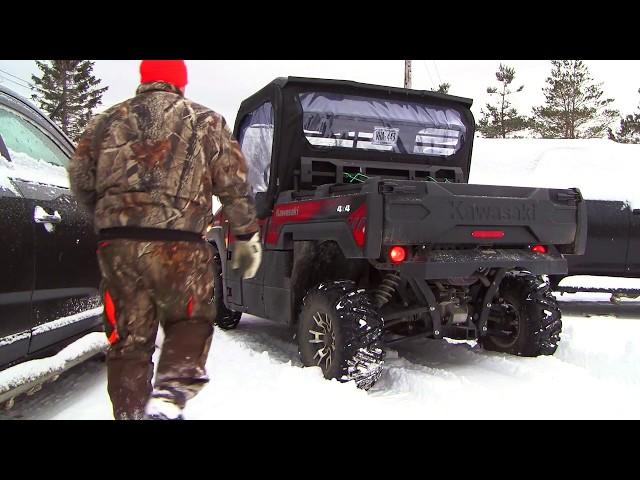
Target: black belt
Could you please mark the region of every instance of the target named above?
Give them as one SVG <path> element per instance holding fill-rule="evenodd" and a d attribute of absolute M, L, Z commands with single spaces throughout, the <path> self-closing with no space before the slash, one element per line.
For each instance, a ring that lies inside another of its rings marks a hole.
<path fill-rule="evenodd" d="M 140 227 L 114 227 L 110 228 L 99 230 L 98 236 L 99 240 L 128 239 L 150 241 L 178 241 L 201 242 L 205 241 L 202 235 L 194 232 L 175 230 Z"/>

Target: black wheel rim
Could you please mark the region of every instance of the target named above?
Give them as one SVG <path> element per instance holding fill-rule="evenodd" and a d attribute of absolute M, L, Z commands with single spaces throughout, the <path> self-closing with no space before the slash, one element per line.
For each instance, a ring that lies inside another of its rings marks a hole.
<path fill-rule="evenodd" d="M 518 340 L 520 331 L 520 314 L 517 308 L 510 303 L 504 301 L 493 306 L 488 321 L 488 334 L 496 345 L 501 348 L 506 349 L 513 347 Z"/>
<path fill-rule="evenodd" d="M 308 343 L 311 344 L 314 351 L 313 361 L 326 372 L 330 369 L 334 357 L 334 353 L 336 349 L 335 330 L 330 316 L 327 313 L 317 312 L 313 316 L 313 323 L 312 327 L 308 329 L 309 336 Z"/>

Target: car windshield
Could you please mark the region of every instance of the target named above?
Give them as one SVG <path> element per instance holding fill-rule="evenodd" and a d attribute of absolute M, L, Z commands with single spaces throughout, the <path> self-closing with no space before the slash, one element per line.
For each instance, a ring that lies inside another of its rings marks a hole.
<path fill-rule="evenodd" d="M 414 102 L 383 99 L 371 97 L 322 92 L 306 92 L 299 94 L 299 100 L 303 110 L 303 127 L 305 137 L 311 145 L 321 148 L 345 148 L 384 151 L 399 153 L 447 157 L 457 153 L 464 143 L 467 130 L 461 111 L 449 106 L 440 106 Z"/>

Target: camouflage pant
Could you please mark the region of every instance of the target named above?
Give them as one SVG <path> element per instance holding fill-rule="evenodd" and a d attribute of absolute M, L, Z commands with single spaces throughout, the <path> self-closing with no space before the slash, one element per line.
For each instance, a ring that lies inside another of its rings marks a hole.
<path fill-rule="evenodd" d="M 108 390 L 116 419 L 140 419 L 143 415 L 146 404 L 151 395 L 169 398 L 182 407 L 208 382 L 205 366 L 213 333 L 213 320 L 215 312 L 213 293 L 212 250 L 210 244 L 179 241 L 145 241 L 119 239 L 99 242 L 98 259 L 102 274 L 102 287 L 105 309 L 105 329 L 111 345 L 107 354 Z M 159 323 L 163 326 L 165 336 L 156 374 L 155 387 L 152 389 L 153 365 L 152 358 Z"/>

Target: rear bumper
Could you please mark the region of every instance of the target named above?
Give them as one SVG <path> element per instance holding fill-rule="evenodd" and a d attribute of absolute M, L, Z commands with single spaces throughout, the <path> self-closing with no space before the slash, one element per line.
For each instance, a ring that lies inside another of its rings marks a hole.
<path fill-rule="evenodd" d="M 385 263 L 378 264 L 377 268 L 384 270 L 396 270 L 406 277 L 426 279 L 440 279 L 471 276 L 480 269 L 494 268 L 519 269 L 527 270 L 535 275 L 549 274 L 554 275 L 567 274 L 567 260 L 553 248 L 546 254 L 535 253 L 524 249 L 519 250 L 507 249 L 473 250 L 446 250 L 432 251 L 425 257 L 414 258 L 408 261 L 399 264 Z"/>

